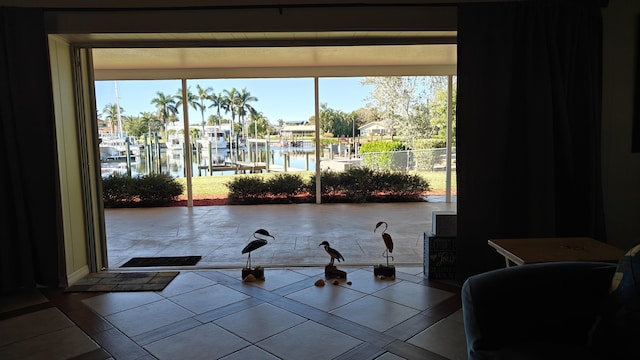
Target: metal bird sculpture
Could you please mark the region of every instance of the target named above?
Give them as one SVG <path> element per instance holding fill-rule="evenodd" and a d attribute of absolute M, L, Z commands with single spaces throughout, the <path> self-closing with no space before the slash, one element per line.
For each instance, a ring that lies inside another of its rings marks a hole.
<path fill-rule="evenodd" d="M 330 255 L 331 259 L 329 265 L 332 266 L 334 265 L 334 260 L 336 259 L 340 262 L 341 260 L 344 261 L 344 257 L 336 250 L 330 247 L 330 245 L 327 241 L 324 241 L 318 245 L 320 246 L 324 246 L 325 251 Z"/>
<path fill-rule="evenodd" d="M 266 239 L 258 237 L 257 235 L 268 237 L 275 239 L 275 237 L 270 234 L 267 230 L 263 229 L 259 229 L 254 232 L 253 236 L 255 239 L 250 242 L 242 249 L 242 254 L 249 253 L 248 258 L 246 266 L 247 269 L 251 269 L 251 252 L 267 244 L 268 243 Z"/>
<path fill-rule="evenodd" d="M 374 231 L 374 234 L 378 228 L 383 225 L 384 225 L 384 229 L 382 233 L 382 238 L 385 244 L 386 249 L 385 250 L 381 256 L 386 257 L 387 261 L 387 266 L 389 266 L 389 257 L 393 258 L 394 257 L 389 254 L 393 252 L 393 242 L 390 234 L 386 233 L 387 227 L 388 229 L 388 225 L 385 221 L 381 221 L 376 224 Z"/>

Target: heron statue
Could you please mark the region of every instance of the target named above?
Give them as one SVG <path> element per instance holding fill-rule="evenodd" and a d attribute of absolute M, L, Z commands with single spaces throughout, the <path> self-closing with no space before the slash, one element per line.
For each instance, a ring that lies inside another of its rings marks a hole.
<path fill-rule="evenodd" d="M 339 263 L 341 260 L 344 261 L 344 257 L 335 249 L 331 248 L 329 243 L 327 241 L 324 241 L 318 245 L 320 246 L 324 246 L 325 251 L 330 255 L 331 259 L 329 265 L 332 266 L 334 265 L 334 260 L 337 259 Z"/>
<path fill-rule="evenodd" d="M 377 229 L 383 225 L 384 225 L 384 229 L 382 232 L 382 238 L 384 242 L 386 248 L 382 255 L 384 257 L 386 257 L 387 263 L 387 268 L 389 265 L 389 257 L 393 258 L 394 257 L 389 254 L 393 252 L 393 242 L 390 234 L 386 233 L 387 227 L 388 229 L 388 225 L 385 221 L 381 221 L 377 223 L 375 227 L 374 232 L 375 233 Z"/>
<path fill-rule="evenodd" d="M 251 252 L 267 244 L 267 240 L 263 238 L 264 237 L 269 237 L 273 239 L 276 238 L 267 231 L 268 230 L 262 229 L 257 229 L 253 235 L 254 239 L 242 249 L 242 254 L 248 253 L 248 258 L 246 266 L 247 269 L 251 269 Z M 260 238 L 258 235 L 262 236 Z"/>

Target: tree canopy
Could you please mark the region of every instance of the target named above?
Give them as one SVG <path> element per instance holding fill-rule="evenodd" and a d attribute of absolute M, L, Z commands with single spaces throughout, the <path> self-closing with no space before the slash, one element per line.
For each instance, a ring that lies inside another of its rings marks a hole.
<path fill-rule="evenodd" d="M 417 147 L 416 141 L 433 137 L 442 138 L 446 137 L 447 109 L 447 76 L 401 76 L 399 77 L 367 77 L 362 80 L 363 84 L 374 85 L 374 89 L 368 99 L 367 107 L 377 115 L 385 126 L 390 129 L 406 144 L 411 148 Z"/>

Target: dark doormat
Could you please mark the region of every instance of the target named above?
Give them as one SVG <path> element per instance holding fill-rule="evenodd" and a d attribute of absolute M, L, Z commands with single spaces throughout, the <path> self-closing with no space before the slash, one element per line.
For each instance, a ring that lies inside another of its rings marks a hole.
<path fill-rule="evenodd" d="M 102 272 L 100 273 L 91 273 L 73 285 L 64 290 L 67 292 L 112 292 L 147 291 L 159 291 L 164 289 L 180 272 L 123 272 L 119 273 L 113 272 Z"/>
<path fill-rule="evenodd" d="M 201 256 L 179 256 L 175 257 L 135 257 L 131 259 L 124 264 L 119 267 L 144 267 L 167 266 L 192 266 L 196 264 L 201 258 Z"/>

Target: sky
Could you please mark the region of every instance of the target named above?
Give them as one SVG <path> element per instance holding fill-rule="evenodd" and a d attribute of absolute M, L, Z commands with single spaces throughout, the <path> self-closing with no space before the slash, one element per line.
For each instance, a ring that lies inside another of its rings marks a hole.
<path fill-rule="evenodd" d="M 187 86 L 196 94 L 196 85 L 206 88 L 213 87 L 213 93 L 218 94 L 235 87 L 239 91 L 244 88 L 259 100 L 250 104 L 257 110 L 263 113 L 272 124 L 277 124 L 279 119 L 289 122 L 296 121 L 305 121 L 314 115 L 314 78 L 284 78 L 282 79 L 239 79 L 187 80 Z M 143 112 L 155 112 L 155 107 L 150 101 L 156 97 L 157 91 L 175 95 L 181 87 L 181 80 L 164 80 L 124 81 L 117 81 L 118 101 L 124 116 L 136 116 Z M 319 97 L 320 103 L 327 103 L 328 107 L 348 113 L 366 106 L 367 100 L 373 88 L 370 84 L 366 86 L 361 84 L 361 78 L 319 78 Z M 100 114 L 107 104 L 116 103 L 116 85 L 114 81 L 96 81 L 95 85 L 97 109 Z M 200 112 L 190 108 L 189 113 L 189 123 L 200 123 L 202 118 Z M 205 111 L 205 121 L 211 115 L 215 114 L 217 110 L 212 108 Z M 230 114 L 221 113 L 224 118 L 230 118 Z M 182 119 L 182 107 L 178 118 Z"/>

